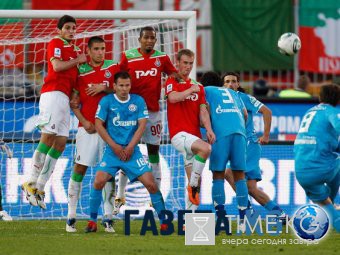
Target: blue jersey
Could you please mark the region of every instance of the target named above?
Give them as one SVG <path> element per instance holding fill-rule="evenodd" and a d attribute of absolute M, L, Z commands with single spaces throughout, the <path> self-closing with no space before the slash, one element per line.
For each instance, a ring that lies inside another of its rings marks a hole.
<path fill-rule="evenodd" d="M 318 169 L 326 171 L 333 169 L 339 171 L 339 158 L 340 154 L 339 147 L 340 123 L 340 109 L 327 104 L 320 104 L 307 111 L 302 120 L 298 134 L 294 144 L 295 164 L 296 171 L 304 170 L 311 171 L 314 169 Z"/>
<path fill-rule="evenodd" d="M 259 109 L 264 105 L 254 97 L 250 95 L 240 92 L 238 92 L 240 97 L 242 100 L 244 104 L 248 114 L 248 118 L 246 124 L 246 132 L 247 140 L 252 140 L 250 141 L 257 142 L 258 140 L 258 136 L 257 138 L 256 132 L 254 128 L 253 115 L 253 113 L 258 113 Z"/>
<path fill-rule="evenodd" d="M 96 114 L 96 118 L 100 119 L 106 123 L 106 128 L 108 133 L 115 143 L 124 146 L 128 145 L 132 138 L 138 128 L 138 120 L 148 118 L 148 113 L 146 105 L 144 99 L 138 95 L 132 94 L 129 95 L 129 99 L 127 101 L 123 101 L 119 100 L 115 94 L 111 94 L 102 98 L 99 103 L 98 108 Z"/>
<path fill-rule="evenodd" d="M 243 114 L 244 105 L 237 92 L 227 88 L 219 87 L 209 86 L 205 87 L 206 99 L 209 105 L 212 127 L 217 139 L 226 136 L 237 133 L 245 136 L 245 122 Z"/>

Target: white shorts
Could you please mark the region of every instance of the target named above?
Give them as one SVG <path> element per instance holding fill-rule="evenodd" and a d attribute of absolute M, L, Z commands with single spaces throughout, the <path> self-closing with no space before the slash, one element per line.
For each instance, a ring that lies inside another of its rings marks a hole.
<path fill-rule="evenodd" d="M 103 155 L 104 148 L 106 144 L 102 139 L 98 133 L 91 134 L 87 133 L 85 129 L 83 127 L 79 127 L 76 136 L 76 142 L 75 163 L 81 164 L 82 165 L 92 167 L 96 166 L 100 161 Z"/>
<path fill-rule="evenodd" d="M 179 132 L 171 139 L 171 143 L 174 147 L 177 150 L 183 154 L 185 166 L 187 166 L 193 163 L 194 157 L 194 153 L 193 153 L 191 148 L 193 143 L 201 138 L 198 137 L 193 135 L 186 132 Z"/>
<path fill-rule="evenodd" d="M 146 144 L 159 145 L 160 145 L 161 139 L 162 128 L 161 113 L 159 112 L 149 112 L 149 117 L 146 125 L 146 129 L 142 137 L 142 139 Z"/>
<path fill-rule="evenodd" d="M 41 131 L 43 133 L 55 134 L 57 136 L 62 136 L 69 137 L 70 117 L 70 112 L 69 97 L 63 93 L 59 91 L 52 91 L 44 93 L 40 96 L 39 109 L 39 115 L 37 120 L 36 125 Z"/>

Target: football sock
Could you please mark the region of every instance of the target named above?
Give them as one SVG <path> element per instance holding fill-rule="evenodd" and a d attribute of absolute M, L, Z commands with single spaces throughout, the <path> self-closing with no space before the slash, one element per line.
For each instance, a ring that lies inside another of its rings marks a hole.
<path fill-rule="evenodd" d="M 120 198 L 124 198 L 125 196 L 125 189 L 127 185 L 128 177 L 121 171 L 120 170 L 118 179 L 117 196 L 115 197 Z"/>
<path fill-rule="evenodd" d="M 77 206 L 81 191 L 82 183 L 84 176 L 81 174 L 73 172 L 71 177 L 69 181 L 68 190 L 68 219 L 76 218 L 76 212 Z"/>
<path fill-rule="evenodd" d="M 160 189 L 161 181 L 161 172 L 159 154 L 155 155 L 149 155 L 149 160 L 153 175 L 158 188 L 159 189 Z"/>
<path fill-rule="evenodd" d="M 334 203 L 334 201 L 339 191 L 340 179 L 340 170 L 333 180 L 329 183 L 327 184 L 328 188 L 329 186 L 330 192 L 329 196 L 332 202 Z"/>
<path fill-rule="evenodd" d="M 97 222 L 97 219 L 99 207 L 101 203 L 102 199 L 102 191 L 101 189 L 97 189 L 93 188 L 91 189 L 90 200 L 90 220 L 96 222 Z"/>
<path fill-rule="evenodd" d="M 198 155 L 195 155 L 193 163 L 191 176 L 190 181 L 190 186 L 195 187 L 199 186 L 198 185 L 198 182 L 203 170 L 205 165 L 206 159 L 203 158 Z"/>
<path fill-rule="evenodd" d="M 236 198 L 238 205 L 239 210 L 240 218 L 243 219 L 247 208 L 248 202 L 248 190 L 247 186 L 246 181 L 247 180 L 243 179 L 236 182 L 235 181 L 236 191 Z"/>
<path fill-rule="evenodd" d="M 275 210 L 279 210 L 282 211 L 282 209 L 273 201 L 271 200 L 265 204 L 264 207 L 269 211 Z"/>
<path fill-rule="evenodd" d="M 212 193 L 212 197 L 213 201 L 217 203 L 219 205 L 224 205 L 225 201 L 224 181 L 224 179 L 216 179 L 218 180 L 213 180 Z"/>
<path fill-rule="evenodd" d="M 165 206 L 164 201 L 162 195 L 160 191 L 155 192 L 157 193 L 151 194 L 150 192 L 150 196 L 153 208 L 154 208 L 160 218 L 160 214 L 162 210 L 165 210 Z M 162 220 L 161 217 L 160 220 Z"/>
<path fill-rule="evenodd" d="M 62 152 L 58 151 L 53 148 L 51 148 L 48 152 L 42 169 L 37 181 L 37 185 L 36 186 L 38 190 L 43 191 L 47 181 L 48 181 L 51 175 L 52 174 L 58 159 L 61 156 Z"/>
<path fill-rule="evenodd" d="M 40 142 L 34 152 L 32 159 L 31 170 L 28 182 L 33 184 L 34 185 L 35 185 L 39 176 L 44 165 L 45 159 L 47 154 L 50 149 L 50 147 L 45 144 L 41 142 Z"/>
<path fill-rule="evenodd" d="M 105 219 L 109 219 L 110 221 L 112 218 L 112 214 L 114 207 L 115 189 L 114 185 L 115 186 L 114 182 L 110 181 L 108 181 L 105 185 L 103 190 L 102 192 L 104 204 L 104 215 Z"/>

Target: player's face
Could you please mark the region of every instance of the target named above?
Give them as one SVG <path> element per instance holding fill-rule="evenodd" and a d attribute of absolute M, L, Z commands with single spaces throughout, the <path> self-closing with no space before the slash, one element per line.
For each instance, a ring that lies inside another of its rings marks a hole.
<path fill-rule="evenodd" d="M 237 81 L 237 77 L 233 75 L 228 75 L 224 77 L 224 87 L 225 87 L 235 90 L 236 92 L 239 86 L 239 82 Z"/>
<path fill-rule="evenodd" d="M 128 77 L 127 79 L 120 78 L 119 77 L 116 83 L 114 83 L 114 87 L 115 91 L 116 94 L 119 99 L 124 101 L 128 99 L 128 97 L 131 87 L 131 81 Z"/>
<path fill-rule="evenodd" d="M 88 47 L 87 52 L 90 57 L 92 63 L 93 62 L 95 64 L 100 64 L 104 61 L 105 55 L 105 43 L 103 42 L 94 42 L 91 46 L 91 48 L 89 48 Z"/>
<path fill-rule="evenodd" d="M 61 30 L 59 30 L 59 33 L 60 37 L 68 41 L 69 41 L 73 40 L 76 32 L 76 24 L 72 22 L 68 22 L 64 24 Z"/>
<path fill-rule="evenodd" d="M 186 77 L 188 77 L 193 67 L 194 60 L 194 56 L 192 56 L 182 55 L 178 63 L 179 71 L 179 73 Z"/>
<path fill-rule="evenodd" d="M 151 52 L 153 50 L 157 40 L 156 35 L 157 34 L 153 31 L 151 31 L 145 30 L 143 33 L 142 37 L 141 37 L 138 39 L 140 43 L 140 47 L 142 52 L 147 53 Z"/>

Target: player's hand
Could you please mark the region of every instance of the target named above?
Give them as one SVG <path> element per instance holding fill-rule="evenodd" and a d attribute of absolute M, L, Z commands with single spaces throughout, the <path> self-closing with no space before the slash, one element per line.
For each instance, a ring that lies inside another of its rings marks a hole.
<path fill-rule="evenodd" d="M 195 84 L 190 87 L 190 88 L 192 91 L 192 93 L 199 92 L 200 90 L 200 88 L 198 84 Z"/>
<path fill-rule="evenodd" d="M 73 109 L 78 109 L 80 104 L 80 99 L 79 94 L 73 93 L 70 101 L 70 107 Z"/>
<path fill-rule="evenodd" d="M 89 84 L 89 85 L 85 90 L 86 94 L 89 96 L 94 96 L 102 92 L 106 89 L 106 85 L 104 83 L 100 83 L 98 84 Z"/>
<path fill-rule="evenodd" d="M 76 59 L 77 59 L 77 61 L 79 64 L 84 63 L 87 61 L 86 55 L 83 53 L 81 54 L 79 54 Z"/>
<path fill-rule="evenodd" d="M 123 147 L 122 146 L 117 144 L 116 146 L 112 147 L 111 147 L 114 152 L 118 157 L 121 161 L 126 161 L 126 154 Z"/>
<path fill-rule="evenodd" d="M 262 136 L 259 138 L 259 142 L 262 146 L 264 144 L 268 144 L 269 140 L 269 136 Z"/>
<path fill-rule="evenodd" d="M 86 120 L 83 124 L 82 122 L 84 129 L 85 129 L 87 133 L 92 134 L 96 132 L 95 125 L 91 122 Z"/>
<path fill-rule="evenodd" d="M 216 137 L 213 131 L 211 130 L 208 131 L 207 129 L 206 137 L 207 135 L 207 139 L 209 143 L 209 144 L 213 144 L 216 140 Z"/>
<path fill-rule="evenodd" d="M 128 146 L 124 148 L 124 150 L 126 157 L 126 161 L 129 161 L 133 153 L 134 149 L 131 147 Z"/>

